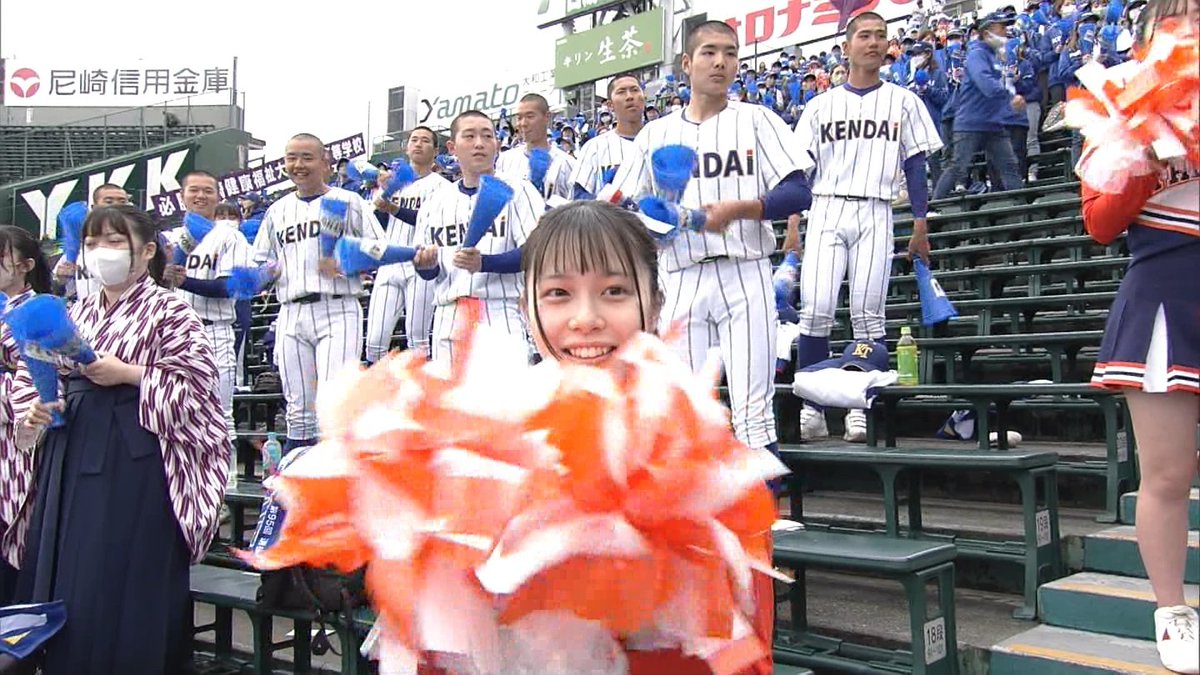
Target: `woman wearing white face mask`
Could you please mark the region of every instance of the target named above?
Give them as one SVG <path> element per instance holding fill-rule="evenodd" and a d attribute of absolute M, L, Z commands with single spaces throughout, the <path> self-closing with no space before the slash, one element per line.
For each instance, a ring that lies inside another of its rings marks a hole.
<path fill-rule="evenodd" d="M 102 291 L 73 306 L 69 312 L 82 337 L 90 342 L 100 358 L 85 367 L 59 356 L 60 373 L 65 375 L 61 401 L 42 404 L 23 363 L 14 377 L 12 400 L 17 446 L 29 450 L 44 432 L 37 474 L 36 500 L 16 595 L 21 602 L 64 601 L 69 620 L 47 649 L 44 670 L 47 675 L 182 672 L 190 640 L 189 564 L 201 560 L 216 530 L 227 469 L 227 434 L 217 398 L 218 378 L 212 349 L 195 312 L 174 293 L 158 285 L 165 259 L 147 212 L 123 206 L 94 209 L 83 225 L 85 265 L 103 285 Z M 47 431 L 52 409 L 62 411 L 66 425 Z"/>

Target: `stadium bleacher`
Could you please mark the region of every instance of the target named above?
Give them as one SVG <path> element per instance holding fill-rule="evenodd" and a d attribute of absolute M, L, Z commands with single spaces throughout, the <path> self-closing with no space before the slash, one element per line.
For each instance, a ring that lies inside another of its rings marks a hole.
<path fill-rule="evenodd" d="M 81 166 L 215 130 L 213 125 L 147 126 L 83 126 L 65 125 L 40 127 L 20 126 L 0 126 L 0 185 L 24 180 L 57 172 L 69 167 Z"/>
<path fill-rule="evenodd" d="M 794 469 L 781 510 L 807 529 L 777 535 L 776 564 L 797 571 L 800 583 L 777 592 L 777 673 L 793 668 L 855 672 L 1017 673 L 1152 672 L 1159 664 L 1150 630 L 1154 602 L 1134 541 L 1137 478 L 1136 447 L 1120 395 L 1087 387 L 1108 309 L 1128 262 L 1124 243 L 1100 246 L 1082 232 L 1078 185 L 1072 181 L 1063 135 L 1044 137 L 1041 180 L 1009 193 L 958 196 L 932 205 L 933 268 L 961 317 L 939 327 L 920 328 L 920 304 L 908 261 L 896 258 L 887 309 L 889 338 L 904 324 L 915 327 L 922 365 L 922 387 L 885 389 L 871 414 L 871 443 L 865 446 L 837 440 L 801 443 L 797 433 L 798 401 L 786 386 L 779 387 L 776 400 L 783 459 Z M 248 659 L 256 672 L 267 672 L 275 645 L 255 636 L 253 645 L 231 645 L 222 630 L 233 608 L 253 613 L 235 582 L 250 578 L 226 547 L 243 545 L 262 494 L 257 445 L 268 430 L 280 430 L 281 394 L 259 393 L 235 396 L 243 474 L 238 487 L 226 496 L 234 515 L 193 580 L 195 602 L 218 608 L 218 655 Z M 247 358 L 248 379 L 271 369 L 262 340 L 280 307 L 269 294 L 256 301 Z M 371 622 L 367 612 L 345 619 L 327 618 L 340 636 L 342 672 L 368 672 L 352 655 Z M 950 441 L 933 438 L 948 413 L 958 408 L 977 410 L 981 439 Z M 1200 496 L 1192 490 L 1189 546 L 1189 601 L 1195 603 L 1200 570 Z M 1024 435 L 1019 448 L 989 449 L 988 430 L 1005 439 L 1008 428 Z M 844 309 L 832 335 L 835 350 L 852 338 Z M 912 220 L 897 206 L 898 250 Z M 858 588 L 857 611 L 838 592 Z M 829 426 L 837 439 L 841 415 L 828 411 Z M 299 634 L 305 617 L 282 616 Z M 404 348 L 404 335 L 396 334 L 392 345 Z M 254 623 L 256 636 L 267 624 Z"/>

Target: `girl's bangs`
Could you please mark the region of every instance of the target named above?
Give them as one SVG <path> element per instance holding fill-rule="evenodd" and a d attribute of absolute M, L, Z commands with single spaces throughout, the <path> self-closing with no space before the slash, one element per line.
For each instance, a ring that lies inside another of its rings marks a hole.
<path fill-rule="evenodd" d="M 628 250 L 629 242 L 623 241 L 618 229 L 600 226 L 586 218 L 574 218 L 561 223 L 554 235 L 545 242 L 545 249 L 535 273 L 540 277 L 587 273 L 635 275 Z"/>

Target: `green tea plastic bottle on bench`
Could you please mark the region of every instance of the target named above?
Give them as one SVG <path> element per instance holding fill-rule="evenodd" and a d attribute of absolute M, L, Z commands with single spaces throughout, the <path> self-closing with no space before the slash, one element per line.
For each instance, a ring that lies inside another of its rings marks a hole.
<path fill-rule="evenodd" d="M 919 384 L 919 366 L 918 362 L 919 356 L 917 343 L 916 339 L 912 336 L 910 327 L 904 325 L 901 329 L 901 336 L 897 346 L 897 358 L 898 384 L 906 386 L 914 386 Z"/>

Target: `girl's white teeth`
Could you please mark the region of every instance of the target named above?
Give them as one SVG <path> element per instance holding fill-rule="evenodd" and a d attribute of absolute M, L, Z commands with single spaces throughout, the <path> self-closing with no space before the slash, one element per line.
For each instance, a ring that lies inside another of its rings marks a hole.
<path fill-rule="evenodd" d="M 573 357 L 583 359 L 593 359 L 607 354 L 614 350 L 612 347 L 580 347 L 568 351 Z"/>

